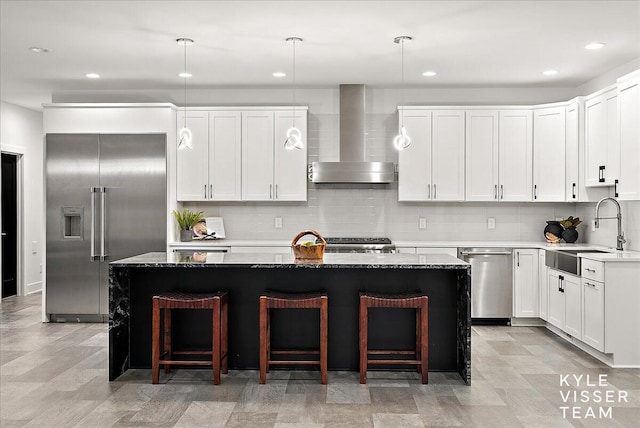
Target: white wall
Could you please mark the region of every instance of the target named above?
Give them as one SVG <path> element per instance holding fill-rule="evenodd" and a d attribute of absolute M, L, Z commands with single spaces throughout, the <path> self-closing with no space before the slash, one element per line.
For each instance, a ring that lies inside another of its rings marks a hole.
<path fill-rule="evenodd" d="M 0 102 L 0 148 L 2 152 L 17 153 L 22 155 L 21 160 L 23 192 L 23 214 L 20 220 L 23 225 L 23 246 L 21 250 L 23 263 L 18 294 L 34 292 L 40 290 L 42 283 L 41 265 L 42 259 L 44 214 L 43 207 L 43 126 L 42 113 L 4 102 Z M 35 244 L 35 252 L 31 251 Z"/>

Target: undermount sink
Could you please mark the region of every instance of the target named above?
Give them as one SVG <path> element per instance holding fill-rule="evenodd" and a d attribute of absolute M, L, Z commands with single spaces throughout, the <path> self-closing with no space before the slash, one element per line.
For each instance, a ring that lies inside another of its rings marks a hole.
<path fill-rule="evenodd" d="M 597 250 L 593 249 L 585 249 L 581 250 L 573 249 L 555 249 L 553 250 L 547 250 L 545 256 L 545 262 L 546 266 L 558 270 L 575 275 L 580 275 L 581 269 L 581 258 L 576 255 L 580 253 L 608 253 L 608 251 Z"/>
<path fill-rule="evenodd" d="M 552 251 L 557 251 L 565 253 L 573 254 L 584 253 L 608 253 L 609 251 L 598 250 L 592 249 L 575 250 L 573 249 L 558 249 L 556 250 L 549 250 Z"/>

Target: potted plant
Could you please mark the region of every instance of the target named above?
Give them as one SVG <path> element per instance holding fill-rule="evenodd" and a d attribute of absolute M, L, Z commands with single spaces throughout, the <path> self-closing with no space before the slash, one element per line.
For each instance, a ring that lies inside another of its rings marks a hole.
<path fill-rule="evenodd" d="M 195 225 L 204 218 L 203 212 L 195 212 L 185 209 L 180 212 L 174 210 L 172 213 L 174 216 L 180 228 L 180 242 L 187 242 L 191 241 L 193 235 L 192 230 Z"/>
<path fill-rule="evenodd" d="M 563 226 L 564 230 L 562 233 L 562 237 L 566 243 L 574 243 L 578 238 L 578 232 L 575 227 L 581 223 L 581 221 L 579 217 L 570 216 L 559 223 Z"/>

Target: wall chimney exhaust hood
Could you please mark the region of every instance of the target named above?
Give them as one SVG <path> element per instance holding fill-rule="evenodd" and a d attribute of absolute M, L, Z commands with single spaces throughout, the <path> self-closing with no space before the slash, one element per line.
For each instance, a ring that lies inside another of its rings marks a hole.
<path fill-rule="evenodd" d="M 395 171 L 393 162 L 366 162 L 365 122 L 365 86 L 361 84 L 340 85 L 340 162 L 313 162 L 309 176 L 311 181 L 315 183 L 389 183 L 395 180 Z"/>

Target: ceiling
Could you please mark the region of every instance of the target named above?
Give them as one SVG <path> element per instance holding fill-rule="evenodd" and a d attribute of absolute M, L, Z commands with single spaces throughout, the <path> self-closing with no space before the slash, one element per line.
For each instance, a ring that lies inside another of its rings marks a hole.
<path fill-rule="evenodd" d="M 284 40 L 293 35 L 305 40 L 296 46 L 296 76 L 299 87 L 334 87 L 341 83 L 361 83 L 381 87 L 398 87 L 401 75 L 400 46 L 392 42 L 397 35 L 410 35 L 415 39 L 405 46 L 405 79 L 407 87 L 574 87 L 640 57 L 640 1 L 229 1 L 23 1 L 0 0 L 0 99 L 34 109 L 51 100 L 51 95 L 65 91 L 172 90 L 182 88 L 183 80 L 176 75 L 183 70 L 183 48 L 175 43 L 176 37 L 191 37 L 196 43 L 188 49 L 189 88 L 249 87 L 260 88 L 291 87 L 292 46 Z M 594 41 L 607 43 L 604 49 L 589 52 L 583 46 Z M 28 48 L 34 46 L 52 49 L 49 53 L 32 53 Z M 541 75 L 547 68 L 560 71 L 556 76 Z M 86 72 L 100 73 L 101 79 L 86 79 Z M 289 73 L 282 79 L 271 76 L 276 70 Z M 423 71 L 436 70 L 436 77 L 422 77 Z"/>

